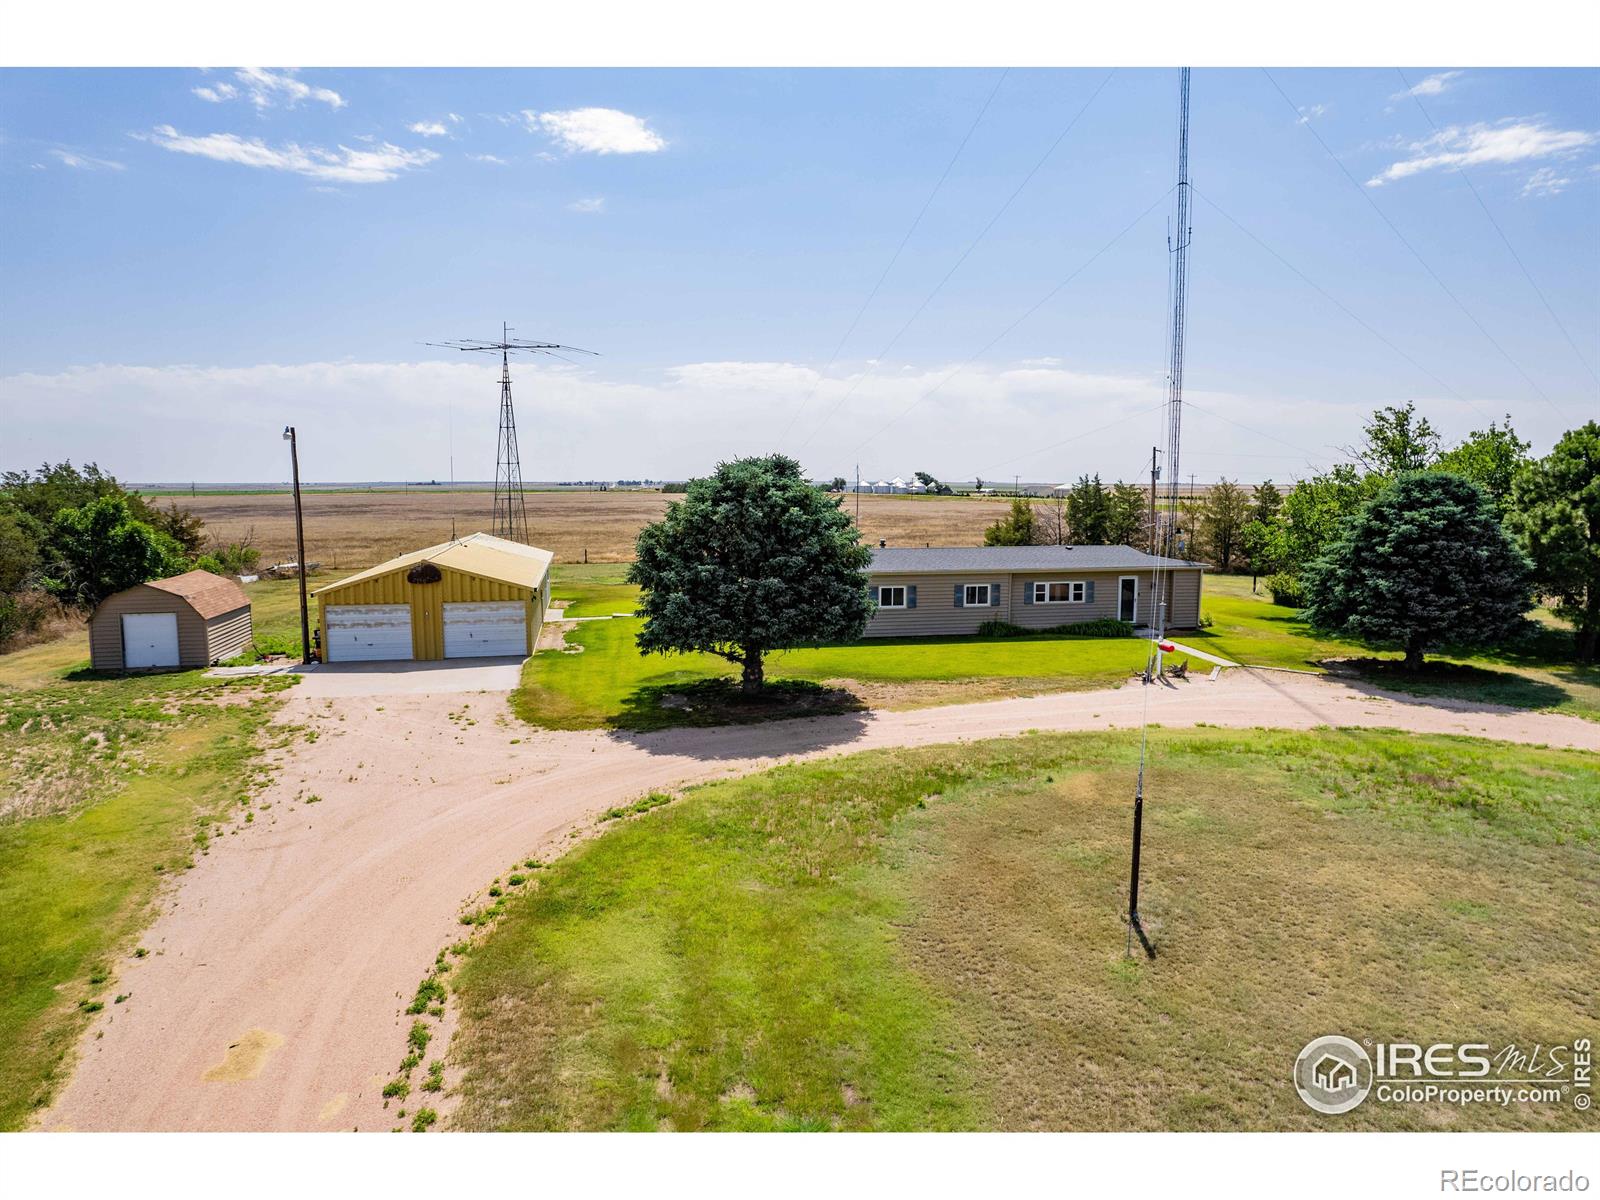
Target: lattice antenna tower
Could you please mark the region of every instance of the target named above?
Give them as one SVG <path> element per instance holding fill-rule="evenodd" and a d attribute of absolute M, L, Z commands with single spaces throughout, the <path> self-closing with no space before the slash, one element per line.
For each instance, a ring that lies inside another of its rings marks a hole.
<path fill-rule="evenodd" d="M 522 474 L 509 367 L 509 356 L 514 353 L 543 354 L 564 359 L 563 352 L 591 355 L 595 352 L 554 343 L 509 338 L 512 327 L 503 323 L 501 340 L 456 339 L 427 345 L 469 352 L 500 353 L 502 360 L 502 368 L 492 530 L 495 536 L 526 544 L 529 540 Z"/>

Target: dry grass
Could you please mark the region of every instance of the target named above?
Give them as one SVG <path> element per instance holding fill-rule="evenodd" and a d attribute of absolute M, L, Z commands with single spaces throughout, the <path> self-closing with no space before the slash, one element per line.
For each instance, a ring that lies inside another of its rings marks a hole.
<path fill-rule="evenodd" d="M 1312 1036 L 1563 1045 L 1593 1029 L 1592 898 L 1600 881 L 1600 791 L 1589 755 L 1465 739 L 1331 730 L 1300 733 L 1200 730 L 1156 733 L 1141 910 L 1161 952 L 1155 963 L 1123 955 L 1129 809 L 1138 745 L 1135 734 L 1052 735 L 839 757 L 690 789 L 679 801 L 620 824 L 553 864 L 469 953 L 454 983 L 464 1020 L 451 1053 L 465 1070 L 460 1129 L 1283 1129 L 1560 1129 L 1593 1127 L 1570 1103 L 1501 1107 L 1368 1103 L 1341 1118 L 1321 1118 L 1298 1101 L 1289 1079 L 1294 1056 Z"/>
<path fill-rule="evenodd" d="M 458 534 L 490 528 L 492 493 L 416 490 L 407 492 L 311 493 L 304 496 L 307 557 L 331 569 L 359 568 L 449 538 L 453 516 Z M 662 515 L 671 496 L 655 492 L 530 492 L 526 498 L 532 542 L 554 552 L 557 562 L 608 562 L 631 561 L 637 531 Z M 1008 501 L 996 499 L 895 496 L 862 496 L 861 525 L 867 541 L 887 540 L 891 545 L 980 545 L 984 528 L 1002 516 Z M 251 535 L 265 562 L 291 560 L 294 556 L 293 499 L 286 493 L 265 494 L 218 494 L 178 498 L 178 502 L 203 517 L 209 535 L 223 541 L 237 541 Z M 847 510 L 855 513 L 854 497 L 846 501 Z"/>

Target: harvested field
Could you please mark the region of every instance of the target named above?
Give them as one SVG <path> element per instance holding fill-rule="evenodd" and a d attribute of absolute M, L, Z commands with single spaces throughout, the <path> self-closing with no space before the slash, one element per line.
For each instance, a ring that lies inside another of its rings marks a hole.
<path fill-rule="evenodd" d="M 489 529 L 493 495 L 488 492 L 418 491 L 307 493 L 303 496 L 308 559 L 335 570 L 364 567 L 412 549 L 448 540 L 453 516 L 458 534 Z M 553 552 L 561 562 L 608 562 L 632 561 L 634 537 L 642 526 L 660 516 L 672 496 L 656 492 L 608 491 L 528 492 L 526 500 L 532 542 Z M 1002 516 L 1009 501 L 999 498 L 889 496 L 861 496 L 863 535 L 872 543 L 884 538 L 892 545 L 980 545 L 984 528 Z M 207 533 L 222 542 L 251 538 L 267 563 L 294 559 L 293 501 L 287 492 L 200 495 L 175 499 L 205 519 Z M 850 497 L 846 508 L 854 513 L 855 499 Z"/>

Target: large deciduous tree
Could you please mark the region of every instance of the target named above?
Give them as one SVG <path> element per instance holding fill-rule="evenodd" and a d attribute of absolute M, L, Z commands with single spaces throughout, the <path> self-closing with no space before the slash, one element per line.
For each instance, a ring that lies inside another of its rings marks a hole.
<path fill-rule="evenodd" d="M 1383 476 L 1424 469 L 1433 464 L 1439 453 L 1439 436 L 1426 418 L 1417 416 L 1414 403 L 1409 401 L 1403 406 L 1390 406 L 1378 409 L 1363 427 L 1364 439 L 1362 446 L 1348 450 L 1368 472 Z"/>
<path fill-rule="evenodd" d="M 1346 522 L 1336 540 L 1301 573 L 1307 601 L 1302 613 L 1318 631 L 1353 637 L 1375 645 L 1403 648 L 1407 669 L 1421 668 L 1426 651 L 1444 645 L 1470 647 L 1494 645 L 1515 634 L 1533 601 L 1530 564 L 1506 531 L 1489 496 L 1473 480 L 1443 472 L 1408 472 L 1391 481 L 1367 506 Z"/>
<path fill-rule="evenodd" d="M 827 641 L 853 640 L 861 635 L 871 611 L 865 572 L 872 556 L 840 501 L 805 481 L 795 460 L 776 454 L 721 463 L 711 477 L 690 480 L 684 498 L 669 505 L 664 517 L 641 531 L 629 580 L 644 589 L 639 612 L 645 619 L 636 642 L 645 653 L 704 652 L 720 656 L 740 667 L 745 694 L 760 692 L 766 653 Z"/>
<path fill-rule="evenodd" d="M 1510 525 L 1533 563 L 1536 585 L 1544 595 L 1553 599 L 1555 613 L 1575 625 L 1578 660 L 1593 662 L 1600 637 L 1600 424 L 1592 421 L 1563 435 L 1549 455 L 1521 469 L 1512 486 Z"/>
<path fill-rule="evenodd" d="M 1436 467 L 1474 480 L 1489 494 L 1501 511 L 1505 510 L 1516 474 L 1527 461 L 1527 453 L 1530 443 L 1517 437 L 1508 414 L 1503 429 L 1492 421 L 1486 430 L 1474 430 L 1458 445 L 1440 455 L 1435 463 Z"/>
<path fill-rule="evenodd" d="M 68 509 L 55 515 L 48 546 L 49 560 L 45 567 L 45 587 L 64 602 L 91 608 L 108 595 L 149 580 L 177 574 L 187 569 L 187 559 L 181 546 L 170 536 L 135 517 L 125 496 L 103 495 L 80 507 Z"/>

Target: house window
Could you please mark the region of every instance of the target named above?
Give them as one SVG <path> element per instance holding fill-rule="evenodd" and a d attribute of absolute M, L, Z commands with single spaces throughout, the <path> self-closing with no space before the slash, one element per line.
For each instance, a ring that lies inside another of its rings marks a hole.
<path fill-rule="evenodd" d="M 1038 582 L 1033 585 L 1033 603 L 1083 603 L 1086 599 L 1084 581 L 1071 581 L 1069 582 Z"/>
<path fill-rule="evenodd" d="M 990 584 L 969 584 L 964 586 L 963 593 L 963 600 L 964 606 L 986 607 L 990 605 Z"/>
<path fill-rule="evenodd" d="M 878 604 L 880 608 L 903 608 L 907 606 L 906 590 L 905 586 L 883 586 L 878 589 Z"/>

